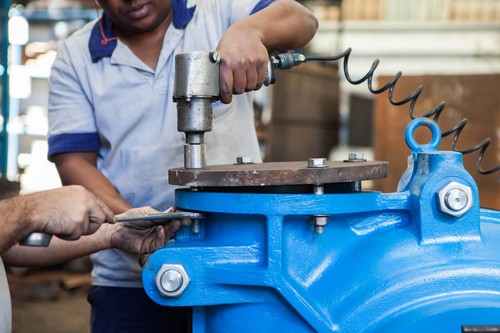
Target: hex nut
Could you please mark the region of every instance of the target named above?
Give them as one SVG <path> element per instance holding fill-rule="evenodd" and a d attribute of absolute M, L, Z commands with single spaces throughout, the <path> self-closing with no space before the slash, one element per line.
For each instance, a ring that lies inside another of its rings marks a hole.
<path fill-rule="evenodd" d="M 445 186 L 438 192 L 439 204 L 439 209 L 444 213 L 455 217 L 459 217 L 466 213 L 473 205 L 473 197 L 471 188 L 465 185 L 453 181 L 449 183 Z"/>
<path fill-rule="evenodd" d="M 324 168 L 328 166 L 328 163 L 326 158 L 309 158 L 308 161 L 308 168 Z"/>
<path fill-rule="evenodd" d="M 180 296 L 187 287 L 190 281 L 190 279 L 183 265 L 179 264 L 163 264 L 158 272 L 155 277 L 155 283 L 157 287 L 159 292 L 162 296 L 169 297 L 176 297 Z"/>
<path fill-rule="evenodd" d="M 236 164 L 240 165 L 243 164 L 253 164 L 253 160 L 251 156 L 239 156 L 241 157 L 237 157 Z"/>
<path fill-rule="evenodd" d="M 358 152 L 356 153 L 349 153 L 348 155 L 348 159 L 343 161 L 345 162 L 349 162 L 353 163 L 360 162 L 364 162 L 368 161 L 364 158 L 364 153 L 360 153 Z"/>

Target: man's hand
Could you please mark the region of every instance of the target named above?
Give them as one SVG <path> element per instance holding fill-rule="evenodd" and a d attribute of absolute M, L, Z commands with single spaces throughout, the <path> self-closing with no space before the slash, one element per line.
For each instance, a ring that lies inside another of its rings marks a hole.
<path fill-rule="evenodd" d="M 130 253 L 137 254 L 145 254 L 150 253 L 164 246 L 166 242 L 172 238 L 177 230 L 183 225 L 189 225 L 189 220 L 173 220 L 165 222 L 151 221 L 127 222 L 120 222 L 113 226 L 113 230 L 110 237 L 111 247 L 117 248 Z M 155 214 L 160 212 L 148 206 L 147 207 L 133 208 L 115 217 L 129 217 L 140 216 L 148 214 Z M 174 212 L 175 208 L 171 207 L 165 212 Z"/>
<path fill-rule="evenodd" d="M 227 104 L 232 101 L 232 94 L 241 94 L 245 92 L 260 89 L 264 82 L 269 61 L 269 53 L 278 50 L 292 50 L 304 46 L 313 38 L 318 26 L 318 22 L 311 11 L 297 1 L 291 0 L 276 0 L 265 8 L 251 15 L 232 24 L 223 35 L 216 49 L 221 56 L 220 75 L 220 98 L 223 103 Z"/>
<path fill-rule="evenodd" d="M 269 61 L 269 53 L 262 41 L 262 37 L 257 31 L 245 29 L 245 27 L 235 24 L 228 29 L 218 44 L 217 49 L 221 56 L 220 73 L 220 97 L 222 102 L 228 105 L 232 100 L 232 94 L 241 94 L 248 91 L 257 90 L 261 88 L 264 82 Z"/>
<path fill-rule="evenodd" d="M 68 240 L 75 240 L 84 235 L 94 234 L 103 222 L 114 223 L 112 212 L 101 200 L 81 186 L 64 186 L 64 187 L 52 190 L 40 192 L 18 197 L 17 200 L 25 200 L 25 212 L 33 230 L 58 236 L 60 238 Z"/>

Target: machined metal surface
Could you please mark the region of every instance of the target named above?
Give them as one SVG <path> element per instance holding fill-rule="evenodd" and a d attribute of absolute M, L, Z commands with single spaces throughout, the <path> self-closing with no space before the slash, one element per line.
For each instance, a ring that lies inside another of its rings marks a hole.
<path fill-rule="evenodd" d="M 201 143 L 204 141 L 196 140 L 188 135 L 191 133 L 201 133 L 201 137 L 206 132 L 212 130 L 212 109 L 211 105 L 214 99 L 208 98 L 192 98 L 189 102 L 184 99 L 178 99 L 177 104 L 178 122 L 177 127 L 178 131 L 185 132 L 186 134 L 186 143 Z"/>
<path fill-rule="evenodd" d="M 457 182 L 450 182 L 438 192 L 439 203 L 439 207 L 442 212 L 452 216 L 459 217 L 466 213 L 473 205 L 473 197 L 472 193 L 471 188 L 465 185 L 461 184 Z"/>
<path fill-rule="evenodd" d="M 198 169 L 206 167 L 206 160 L 207 152 L 206 154 L 207 147 L 206 149 L 206 144 L 203 143 L 199 144 L 184 144 L 184 164 L 185 168 L 192 169 Z"/>
<path fill-rule="evenodd" d="M 161 268 L 158 272 L 156 276 L 155 281 L 157 287 L 160 294 L 166 297 L 176 297 L 180 296 L 187 287 L 190 281 L 189 275 L 187 273 L 183 265 L 177 264 L 163 264 Z"/>
<path fill-rule="evenodd" d="M 175 58 L 175 71 L 174 100 L 181 99 L 185 99 L 189 100 L 193 97 L 204 98 L 215 98 L 219 96 L 219 62 L 213 56 L 214 52 L 208 51 L 199 51 L 197 52 L 192 52 L 177 54 Z"/>
<path fill-rule="evenodd" d="M 193 169 L 177 168 L 169 170 L 169 184 L 176 185 L 199 187 L 206 186 L 223 187 L 256 186 L 297 185 L 316 184 L 326 184 L 378 179 L 387 177 L 388 163 L 377 161 L 350 163 L 335 161 L 328 161 L 326 167 L 318 168 L 308 167 L 308 161 L 299 161 L 297 162 L 278 162 L 247 164 L 235 164 L 207 166 L 203 169 Z"/>
<path fill-rule="evenodd" d="M 116 222 L 129 222 L 152 221 L 168 221 L 176 219 L 201 219 L 206 217 L 202 214 L 197 212 L 192 212 L 179 211 L 175 212 L 167 212 L 152 214 L 147 214 L 138 216 L 124 217 L 120 217 L 116 218 Z"/>
<path fill-rule="evenodd" d="M 196 52 L 182 53 L 175 56 L 175 81 L 173 99 L 177 104 L 177 114 L 178 118 L 177 127 L 178 131 L 185 133 L 184 162 L 185 168 L 195 168 L 197 169 L 206 167 L 206 147 L 204 143 L 204 133 L 212 130 L 212 103 L 216 101 L 219 97 L 219 68 L 220 56 L 217 52 L 204 51 Z"/>

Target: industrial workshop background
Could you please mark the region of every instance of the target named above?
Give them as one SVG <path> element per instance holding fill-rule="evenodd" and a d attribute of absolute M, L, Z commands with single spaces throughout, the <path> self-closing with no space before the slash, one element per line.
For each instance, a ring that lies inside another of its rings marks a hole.
<path fill-rule="evenodd" d="M 302 2 L 315 13 L 320 23 L 318 33 L 309 45 L 301 52 L 308 55 L 334 55 L 352 47 L 349 70 L 353 78 L 361 77 L 368 71 L 376 58 L 381 60 L 374 77 L 377 82 L 386 83 L 398 71 L 404 72 L 395 92 L 397 98 L 404 98 L 422 84 L 425 88 L 415 108 L 417 115 L 423 115 L 442 101 L 448 103 L 438 123 L 444 128 L 452 128 L 466 117 L 467 123 L 456 146 L 463 149 L 476 145 L 487 137 L 492 140 L 480 163 L 486 168 L 500 164 L 500 0 L 310 0 Z M 390 104 L 385 94 L 373 95 L 366 88 L 366 84 L 352 85 L 346 81 L 340 63 L 308 63 L 293 69 L 277 72 L 277 84 L 258 92 L 255 107 L 256 127 L 265 161 L 287 161 L 306 160 L 311 157 L 325 157 L 331 160 L 344 160 L 349 152 L 362 152 L 367 160 L 389 161 L 389 178 L 368 183 L 363 187 L 389 192 L 395 191 L 398 181 L 406 167 L 405 158 L 410 152 L 404 141 L 404 130 L 410 119 L 407 106 L 396 107 Z M 1 76 L 0 159 L 0 195 L 10 192 L 27 193 L 60 186 L 60 181 L 53 165 L 47 161 L 47 83 L 51 66 L 59 43 L 65 38 L 98 15 L 93 0 L 79 1 L 66 0 L 14 1 L 3 0 L 0 15 L 0 72 Z M 9 269 L 9 276 L 14 304 L 14 332 L 88 332 L 88 310 L 83 291 L 89 286 L 88 262 L 76 261 L 50 271 Z M 497 174 L 481 175 L 476 170 L 477 152 L 464 156 L 465 166 L 478 184 L 482 208 L 500 209 L 500 185 Z M 67 321 L 49 314 L 55 310 L 68 312 Z M 442 149 L 451 149 L 451 138 L 445 138 L 441 145 Z M 419 133 L 425 142 L 425 133 Z"/>

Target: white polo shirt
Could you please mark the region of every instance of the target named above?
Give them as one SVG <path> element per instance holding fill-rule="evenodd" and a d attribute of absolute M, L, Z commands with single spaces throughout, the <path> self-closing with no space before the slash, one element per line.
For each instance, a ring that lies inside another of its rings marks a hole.
<path fill-rule="evenodd" d="M 11 300 L 8 283 L 4 266 L 1 257 L 0 259 L 0 333 L 11 333 L 12 329 L 11 322 L 12 319 Z"/>
<path fill-rule="evenodd" d="M 174 76 L 174 59 L 176 54 L 185 52 L 214 50 L 226 29 L 235 22 L 268 5 L 272 0 L 221 0 L 199 1 L 173 0 L 174 18 L 164 37 L 163 46 L 156 69 L 152 70 L 133 54 L 127 46 L 117 39 L 105 14 L 100 25 L 98 21 L 91 22 L 67 39 L 61 46 L 51 71 L 49 91 L 49 156 L 60 153 L 93 151 L 98 153 L 98 167 L 123 197 L 136 208 L 148 205 L 163 211 L 174 204 L 174 187 L 168 184 L 168 169 L 183 166 L 184 134 L 177 131 L 177 116 L 176 105 L 172 99 Z M 251 93 L 234 96 L 231 105 L 215 103 L 213 113 L 213 130 L 205 134 L 207 146 L 207 164 L 234 163 L 237 156 L 252 156 L 255 162 L 261 159 L 254 125 Z M 140 271 L 136 257 L 115 249 L 100 252 L 94 255 L 93 284 L 104 286 L 140 287 Z"/>

